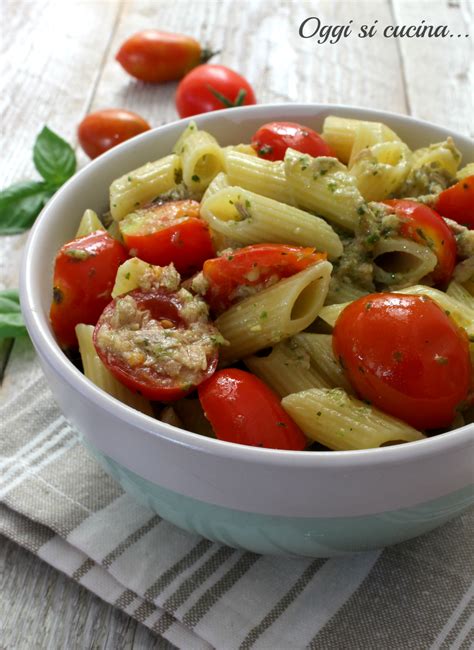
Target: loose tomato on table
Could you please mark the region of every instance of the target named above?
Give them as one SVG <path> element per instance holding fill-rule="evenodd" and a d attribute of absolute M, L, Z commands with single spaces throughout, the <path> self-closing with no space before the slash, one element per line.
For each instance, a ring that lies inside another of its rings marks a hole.
<path fill-rule="evenodd" d="M 110 300 L 118 267 L 129 258 L 126 249 L 117 241 L 104 231 L 98 231 L 89 235 L 75 239 L 65 244 L 58 253 L 55 261 L 53 283 L 53 300 L 50 311 L 50 320 L 58 341 L 62 347 L 77 347 L 75 328 L 78 323 L 95 324 L 101 313 Z"/>
<path fill-rule="evenodd" d="M 365 296 L 348 305 L 338 318 L 333 333 L 333 349 L 352 385 L 360 396 L 385 412 L 405 421 L 414 427 L 422 430 L 448 426 L 455 418 L 455 409 L 468 397 L 471 381 L 471 367 L 467 334 L 431 299 L 421 296 L 383 293 Z"/>
<path fill-rule="evenodd" d="M 474 174 L 461 180 L 451 187 L 441 192 L 433 208 L 441 215 L 455 221 L 460 224 L 465 226 L 470 229 L 474 229 Z"/>
<path fill-rule="evenodd" d="M 221 313 L 237 300 L 245 296 L 245 288 L 252 288 L 256 291 L 263 289 L 271 283 L 295 274 L 313 264 L 326 259 L 326 254 L 317 252 L 312 248 L 306 248 L 288 245 L 270 244 L 257 244 L 241 248 L 204 262 L 203 275 L 209 286 L 205 295 L 206 300 L 215 313 Z"/>
<path fill-rule="evenodd" d="M 187 35 L 164 32 L 158 30 L 150 29 L 136 33 L 124 42 L 116 55 L 116 59 L 128 74 L 142 81 L 152 83 L 162 83 L 180 79 L 193 68 L 209 60 L 215 53 L 208 49 L 202 48 L 198 41 Z"/>
<path fill-rule="evenodd" d="M 145 261 L 155 265 L 164 266 L 173 263 L 180 274 L 187 276 L 201 269 L 204 261 L 214 256 L 215 254 L 207 224 L 199 216 L 200 204 L 192 200 L 182 200 L 165 203 L 161 205 L 152 205 L 128 215 L 119 224 L 121 234 L 128 249 L 132 251 L 134 255 Z"/>
<path fill-rule="evenodd" d="M 192 116 L 201 113 L 232 107 L 255 104 L 256 100 L 253 89 L 244 77 L 232 70 L 224 66 L 207 64 L 196 67 L 182 79 L 178 87 L 175 100 L 178 113 L 181 118 Z"/>
<path fill-rule="evenodd" d="M 89 157 L 93 159 L 117 145 L 150 129 L 150 126 L 142 117 L 135 113 L 121 109 L 105 109 L 89 114 L 83 119 L 78 128 L 78 138 L 82 148 Z"/>
<path fill-rule="evenodd" d="M 259 157 L 272 161 L 276 161 L 283 160 L 287 149 L 291 148 L 305 154 L 309 154 L 313 157 L 319 157 L 323 156 L 336 157 L 332 149 L 319 134 L 310 128 L 297 123 L 289 122 L 273 122 L 265 124 L 259 128 L 253 136 L 251 142 L 252 146 L 256 151 Z"/>
<path fill-rule="evenodd" d="M 116 298 L 106 306 L 96 325 L 93 336 L 94 346 L 103 363 L 117 379 L 131 390 L 149 399 L 167 402 L 182 398 L 214 372 L 218 361 L 218 345 L 219 333 L 199 309 L 190 309 L 190 300 L 200 299 L 181 296 L 179 292 L 170 292 L 163 289 L 144 291 L 138 289 Z"/>
<path fill-rule="evenodd" d="M 258 378 L 250 373 L 237 369 L 232 368 L 218 371 L 198 388 L 199 399 L 217 437 L 222 440 L 246 445 L 285 450 L 304 450 L 307 445 L 307 439 L 299 428 L 283 409 L 278 396 Z"/>
<path fill-rule="evenodd" d="M 445 285 L 451 279 L 455 267 L 457 251 L 455 238 L 452 232 L 439 214 L 427 206 L 412 200 L 404 199 L 394 199 L 383 202 L 393 208 L 401 223 L 400 228 L 400 235 L 423 245 L 427 245 L 436 254 L 438 262 L 432 274 L 435 284 Z"/>

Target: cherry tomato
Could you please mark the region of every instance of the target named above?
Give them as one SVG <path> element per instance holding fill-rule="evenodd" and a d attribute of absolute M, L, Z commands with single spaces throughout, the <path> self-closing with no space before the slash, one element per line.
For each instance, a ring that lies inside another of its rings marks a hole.
<path fill-rule="evenodd" d="M 303 450 L 307 444 L 306 437 L 281 406 L 279 397 L 265 384 L 258 378 L 250 373 L 237 369 L 231 368 L 216 372 L 213 376 L 199 387 L 198 393 L 201 404 L 217 438 L 230 442 L 267 448 L 291 450 Z"/>
<path fill-rule="evenodd" d="M 331 148 L 318 133 L 308 127 L 292 122 L 273 122 L 261 126 L 252 137 L 251 144 L 260 157 L 273 161 L 283 160 L 287 149 L 292 148 L 302 153 L 317 157 L 324 156 L 335 157 L 335 154 Z"/>
<path fill-rule="evenodd" d="M 199 66 L 186 75 L 178 87 L 175 99 L 177 110 L 181 118 L 230 107 L 255 104 L 256 99 L 252 88 L 245 78 L 227 67 L 207 64 Z"/>
<path fill-rule="evenodd" d="M 138 289 L 115 299 L 106 306 L 95 328 L 93 338 L 95 348 L 103 363 L 118 380 L 133 391 L 141 394 L 150 400 L 171 401 L 182 398 L 214 372 L 218 361 L 218 345 L 215 340 L 218 333 L 214 326 L 196 316 L 197 320 L 191 323 L 183 314 L 183 308 L 190 303 L 178 294 L 159 289 L 146 292 Z M 204 368 L 201 357 L 206 358 Z M 197 356 L 198 363 L 192 364 Z"/>
<path fill-rule="evenodd" d="M 89 157 L 93 159 L 117 145 L 150 129 L 150 125 L 141 117 L 135 113 L 120 109 L 105 109 L 89 114 L 83 119 L 78 128 L 78 138 L 82 148 Z"/>
<path fill-rule="evenodd" d="M 192 200 L 180 200 L 158 205 L 153 205 L 133 213 L 120 222 L 120 230 L 127 248 L 134 251 L 134 255 L 145 261 L 155 265 L 164 266 L 173 263 L 180 274 L 187 276 L 201 269 L 204 261 L 215 255 L 209 230 L 207 225 L 199 216 L 200 204 Z"/>
<path fill-rule="evenodd" d="M 129 258 L 126 250 L 119 242 L 103 231 L 98 231 L 89 235 L 75 239 L 65 244 L 58 253 L 55 262 L 53 284 L 53 300 L 50 311 L 50 319 L 58 342 L 64 347 L 73 347 L 78 345 L 74 327 L 79 323 L 95 324 L 101 313 L 110 300 L 118 267 Z"/>
<path fill-rule="evenodd" d="M 474 174 L 461 180 L 451 187 L 441 192 L 433 208 L 443 216 L 453 220 L 460 224 L 465 226 L 470 229 L 474 229 Z"/>
<path fill-rule="evenodd" d="M 452 276 L 456 262 L 457 249 L 455 239 L 453 234 L 440 215 L 427 206 L 412 200 L 401 199 L 385 200 L 386 204 L 393 207 L 397 216 L 401 222 L 400 232 L 401 236 L 427 246 L 437 255 L 438 262 L 433 272 L 433 281 L 437 284 L 446 284 Z"/>
<path fill-rule="evenodd" d="M 313 264 L 326 259 L 326 253 L 316 253 L 313 248 L 304 248 L 295 246 L 274 244 L 257 244 L 242 248 L 216 258 L 210 259 L 204 262 L 203 275 L 209 284 L 209 288 L 206 293 L 206 300 L 215 313 L 221 313 L 240 298 L 245 297 L 249 293 L 244 289 L 250 287 L 256 291 L 260 291 L 270 284 L 295 274 Z"/>
<path fill-rule="evenodd" d="M 367 295 L 348 305 L 338 318 L 333 333 L 333 349 L 351 383 L 361 398 L 370 401 L 373 405 L 419 429 L 429 429 L 448 426 L 455 418 L 455 410 L 468 396 L 471 374 L 468 338 L 465 332 L 436 304 L 427 297 L 391 293 Z"/>
<path fill-rule="evenodd" d="M 189 36 L 150 29 L 135 34 L 124 42 L 115 58 L 130 75 L 145 82 L 156 83 L 161 83 L 180 79 L 193 68 L 200 64 L 204 63 L 212 57 L 214 53 L 207 49 L 203 49 L 196 39 Z"/>

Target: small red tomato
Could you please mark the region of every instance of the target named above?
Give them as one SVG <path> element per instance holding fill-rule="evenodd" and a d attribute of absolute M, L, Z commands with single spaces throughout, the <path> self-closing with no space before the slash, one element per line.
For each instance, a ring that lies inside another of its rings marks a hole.
<path fill-rule="evenodd" d="M 150 125 L 141 117 L 135 113 L 120 109 L 106 109 L 89 114 L 83 119 L 78 128 L 78 138 L 82 148 L 89 157 L 93 159 L 117 145 L 150 129 Z"/>
<path fill-rule="evenodd" d="M 383 202 L 394 208 L 396 216 L 401 220 L 400 235 L 405 238 L 429 247 L 437 256 L 438 262 L 433 272 L 433 281 L 437 284 L 443 285 L 449 282 L 455 268 L 457 252 L 456 241 L 453 234 L 440 215 L 427 206 L 412 200 L 402 199 L 394 199 Z"/>
<path fill-rule="evenodd" d="M 421 430 L 448 426 L 455 418 L 455 410 L 468 396 L 471 379 L 471 369 L 468 338 L 465 332 L 431 299 L 422 296 L 382 293 L 365 296 L 349 304 L 338 318 L 333 333 L 333 349 L 351 383 L 361 398 L 370 401 L 373 405 Z"/>
<path fill-rule="evenodd" d="M 199 65 L 185 76 L 178 87 L 175 99 L 177 110 L 181 118 L 225 108 L 255 104 L 256 99 L 252 88 L 244 77 L 230 69 L 220 65 L 208 65 Z"/>
<path fill-rule="evenodd" d="M 205 298 L 215 313 L 221 313 L 229 307 L 240 298 L 248 295 L 248 291 L 242 292 L 242 288 L 251 288 L 256 292 L 262 290 L 271 283 L 295 274 L 313 264 L 326 259 L 326 253 L 317 253 L 314 249 L 287 245 L 273 244 L 257 244 L 242 248 L 216 258 L 206 260 L 203 267 L 203 274 L 209 285 Z"/>
<path fill-rule="evenodd" d="M 78 345 L 74 327 L 80 323 L 95 325 L 105 306 L 109 303 L 118 268 L 128 257 L 126 249 L 116 240 L 104 231 L 98 231 L 89 235 L 75 239 L 65 244 L 56 256 L 53 283 L 53 300 L 50 311 L 51 324 L 59 344 L 64 347 L 74 347 Z"/>
<path fill-rule="evenodd" d="M 460 224 L 465 226 L 470 229 L 474 229 L 474 174 L 461 180 L 451 187 L 441 192 L 434 207 L 436 211 L 443 216 L 453 220 Z"/>
<path fill-rule="evenodd" d="M 188 276 L 201 269 L 204 261 L 215 255 L 207 223 L 200 218 L 200 206 L 198 202 L 191 200 L 180 200 L 158 205 L 153 205 L 135 212 L 123 219 L 119 225 L 125 244 L 129 250 L 133 250 L 134 255 L 145 261 L 155 265 L 164 266 L 173 263 L 180 274 Z"/>
<path fill-rule="evenodd" d="M 198 390 L 199 399 L 217 437 L 222 440 L 246 445 L 285 450 L 303 450 L 307 444 L 306 437 L 284 410 L 277 395 L 257 377 L 248 372 L 232 368 L 216 372 L 212 377 L 201 385 Z"/>
<path fill-rule="evenodd" d="M 195 322 L 190 323 L 189 316 L 184 318 L 183 311 L 190 303 L 177 293 L 168 292 L 164 290 L 154 290 L 147 292 L 138 289 L 116 298 L 106 306 L 94 330 L 93 340 L 97 353 L 104 364 L 117 379 L 131 390 L 149 399 L 168 402 L 182 398 L 213 373 L 217 365 L 218 358 L 217 329 L 209 322 L 204 322 L 197 314 Z M 199 364 L 194 358 L 199 354 Z M 126 311 L 126 317 L 119 317 Z"/>
<path fill-rule="evenodd" d="M 253 136 L 251 142 L 252 146 L 257 152 L 260 157 L 273 161 L 283 160 L 287 149 L 292 148 L 302 153 L 317 157 L 324 156 L 335 157 L 335 153 L 319 134 L 310 128 L 297 123 L 287 122 L 273 122 L 261 126 Z"/>
<path fill-rule="evenodd" d="M 145 82 L 156 83 L 162 83 L 180 79 L 193 68 L 200 64 L 204 63 L 215 54 L 207 49 L 203 49 L 196 39 L 189 36 L 150 29 L 137 33 L 125 41 L 116 55 L 116 59 L 130 75 Z"/>

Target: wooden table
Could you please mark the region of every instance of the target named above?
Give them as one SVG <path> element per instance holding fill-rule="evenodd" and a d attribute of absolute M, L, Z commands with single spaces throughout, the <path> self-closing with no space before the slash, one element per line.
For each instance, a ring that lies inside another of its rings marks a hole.
<path fill-rule="evenodd" d="M 76 145 L 76 127 L 86 113 L 100 108 L 122 107 L 138 112 L 155 127 L 177 118 L 173 100 L 175 83 L 158 87 L 139 84 L 126 75 L 113 58 L 124 38 L 139 30 L 151 27 L 190 34 L 221 52 L 215 61 L 238 70 L 250 80 L 260 103 L 300 101 L 350 104 L 409 114 L 473 135 L 472 39 L 464 36 L 473 32 L 473 0 L 363 0 L 343 1 L 321 0 L 317 3 L 262 0 L 241 1 L 219 0 L 135 0 L 2 0 L 0 6 L 2 69 L 0 77 L 1 135 L 0 179 L 3 187 L 22 179 L 37 178 L 30 155 L 35 136 L 45 124 Z M 0 539 L 0 648 L 147 648 L 170 647 L 142 627 L 6 539 Z M 17 286 L 19 262 L 26 235 L 0 238 L 0 288 Z M 353 33 L 336 43 L 318 43 L 316 38 L 302 39 L 297 33 L 303 19 L 316 15 L 328 26 L 352 23 Z M 419 25 L 423 19 L 429 25 L 447 25 L 453 35 L 446 38 L 391 38 L 381 36 L 385 25 Z M 376 21 L 379 28 L 374 39 L 357 38 L 358 27 Z M 7 368 L 0 396 L 4 400 L 15 389 Z M 88 161 L 83 152 L 77 151 L 81 166 Z"/>

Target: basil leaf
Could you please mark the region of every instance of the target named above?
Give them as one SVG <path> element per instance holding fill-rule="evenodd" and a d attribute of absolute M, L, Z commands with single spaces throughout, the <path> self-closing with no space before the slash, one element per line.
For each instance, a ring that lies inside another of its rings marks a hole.
<path fill-rule="evenodd" d="M 37 137 L 34 147 L 33 154 L 33 160 L 36 168 L 43 178 L 51 185 L 57 189 L 76 172 L 76 156 L 71 146 L 64 140 L 46 126 L 45 126 Z"/>
<path fill-rule="evenodd" d="M 13 185 L 0 192 L 0 235 L 9 235 L 23 232 L 30 227 L 48 200 L 55 191 L 44 182 L 34 181 L 25 181 Z"/>
<path fill-rule="evenodd" d="M 26 334 L 26 330 L 20 308 L 18 291 L 13 289 L 14 290 L 8 290 L 0 291 L 0 339 L 12 337 L 17 337 Z"/>

